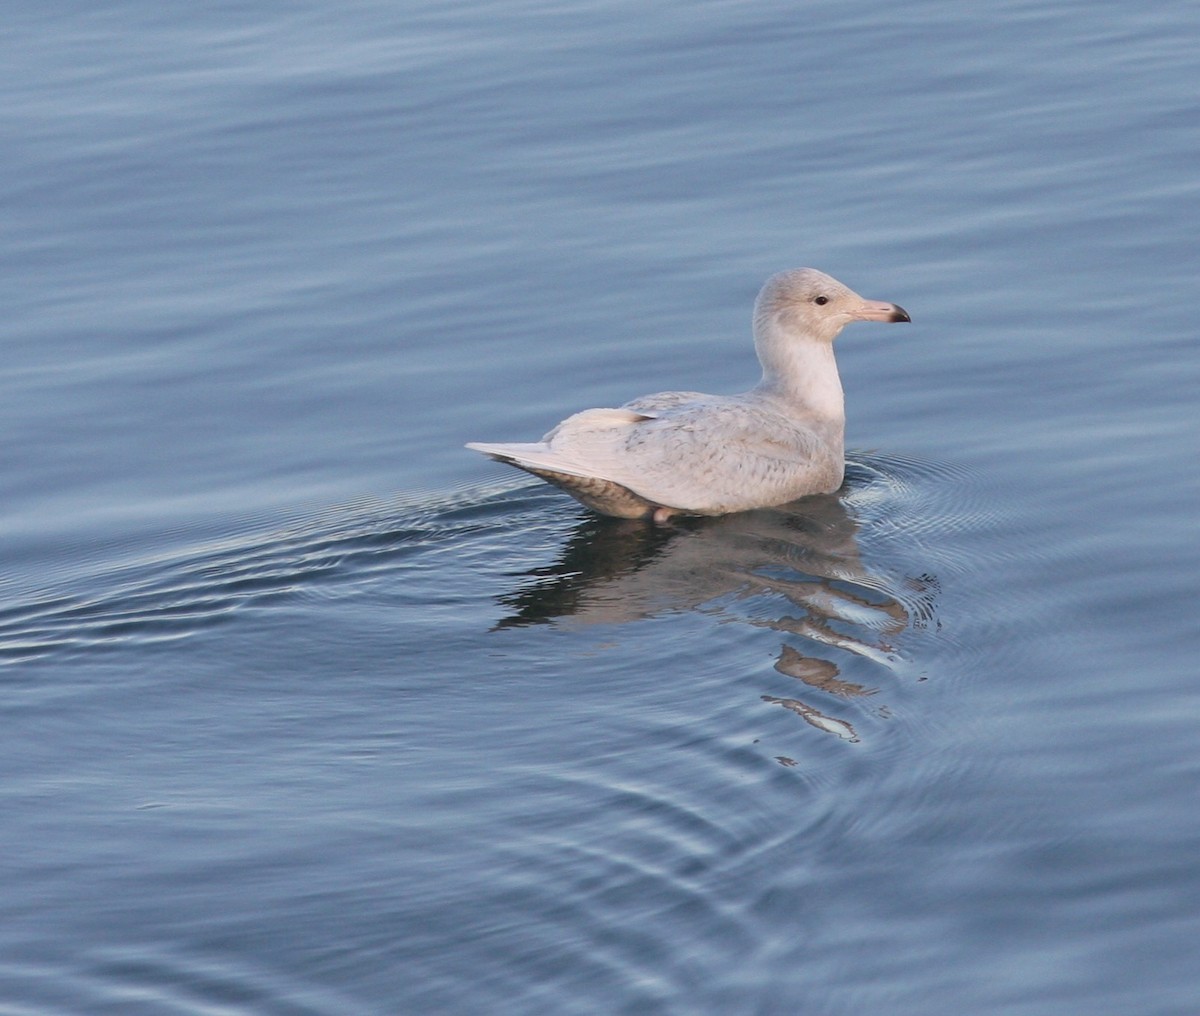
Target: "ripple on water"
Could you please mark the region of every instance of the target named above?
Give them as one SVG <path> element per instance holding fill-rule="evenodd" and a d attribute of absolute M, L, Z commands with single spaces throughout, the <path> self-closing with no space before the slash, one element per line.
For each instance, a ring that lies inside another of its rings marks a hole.
<path fill-rule="evenodd" d="M 836 496 L 807 498 L 788 506 L 710 519 L 683 519 L 671 528 L 584 516 L 560 547 L 557 559 L 525 570 L 498 599 L 506 612 L 495 623 L 498 630 L 544 624 L 571 630 L 627 625 L 673 614 L 700 613 L 718 623 L 775 632 L 773 677 L 755 664 L 755 679 L 765 682 L 759 701 L 786 710 L 809 727 L 844 743 L 858 744 L 895 720 L 889 701 L 928 677 L 932 663 L 949 639 L 942 615 L 944 581 L 976 574 L 980 564 L 967 561 L 963 542 L 975 542 L 978 529 L 998 526 L 1005 515 L 999 499 L 986 496 L 966 471 L 904 457 L 863 454 L 850 460 L 845 488 Z M 776 759 L 787 768 L 795 760 L 786 752 Z M 748 645 L 762 646 L 762 635 Z"/>
<path fill-rule="evenodd" d="M 621 985 L 640 1005 L 664 1007 L 712 969 L 758 963 L 776 925 L 780 883 L 798 909 L 822 859 L 810 845 L 884 833 L 896 817 L 886 798 L 864 812 L 847 807 L 848 786 L 875 786 L 892 769 L 937 783 L 952 772 L 953 759 L 912 750 L 937 718 L 921 688 L 963 677 L 940 670 L 959 595 L 957 535 L 986 518 L 962 474 L 907 460 L 862 455 L 852 462 L 845 491 L 777 509 L 661 527 L 596 518 L 556 491 L 521 480 L 441 497 L 362 503 L 309 513 L 282 526 L 251 524 L 147 558 L 129 555 L 38 595 L 11 595 L 0 616 L 0 650 L 9 659 L 86 654 L 201 637 L 234 619 L 293 607 L 316 619 L 345 604 L 356 617 L 383 604 L 384 625 L 414 624 L 429 643 L 430 617 L 443 608 L 451 648 L 433 644 L 412 666 L 398 661 L 383 684 L 403 690 L 397 735 L 415 759 L 430 749 L 421 724 L 472 730 L 461 766 L 474 782 L 455 784 L 456 763 L 438 755 L 403 798 L 414 825 L 412 846 L 386 846 L 427 874 L 372 898 L 353 949 L 383 970 L 421 967 L 427 974 L 404 998 L 431 1012 L 447 1000 L 507 998 L 532 1010 L 586 1011 L 604 986 Z M 276 984 L 274 974 L 223 964 L 217 980 L 204 979 L 202 936 L 186 939 L 178 970 L 171 952 L 94 961 L 82 997 L 121 997 L 124 971 L 187 1009 L 189 998 L 296 999 L 299 1011 L 346 1011 L 355 1005 L 307 994 L 302 973 Z M 460 716 L 490 710 L 510 727 L 493 736 Z M 232 908 L 221 936 L 252 929 L 257 916 Z M 300 899 L 296 927 L 322 911 L 318 901 Z M 427 842 L 430 829 L 445 829 L 444 856 Z M 463 984 L 463 942 L 477 973 Z M 415 932 L 395 937 L 395 913 Z M 490 681 L 493 667 L 512 687 Z"/>
<path fill-rule="evenodd" d="M 236 614 L 283 600 L 331 597 L 377 573 L 390 574 L 409 566 L 415 557 L 490 529 L 498 517 L 508 520 L 527 505 L 540 505 L 542 498 L 487 487 L 446 497 L 407 498 L 391 503 L 372 501 L 314 512 L 276 528 L 252 520 L 218 538 L 190 543 L 145 558 L 134 548 L 127 556 L 98 564 L 84 562 L 56 589 L 27 591 L 10 588 L 0 609 L 0 664 L 21 662 L 60 652 L 89 651 L 182 639 L 226 622 Z"/>
<path fill-rule="evenodd" d="M 70 970 L 29 957 L 19 963 L 0 965 L 0 973 L 12 994 L 26 1000 L 40 1016 L 94 1012 L 160 1012 L 203 1013 L 218 1011 L 252 1011 L 338 1014 L 356 1009 L 353 1001 L 333 990 L 293 980 L 223 955 L 208 962 L 202 957 L 178 954 L 158 943 L 152 945 L 98 946 L 79 955 Z"/>
<path fill-rule="evenodd" d="M 751 644 L 773 646 L 771 667 L 754 678 L 764 682 L 758 698 L 840 741 L 857 744 L 891 719 L 886 703 L 901 685 L 921 680 L 946 633 L 941 617 L 942 577 L 971 570 L 959 557 L 955 535 L 996 524 L 1004 513 L 960 470 L 896 456 L 858 455 L 849 462 L 846 486 L 838 496 L 807 498 L 790 506 L 710 519 L 686 519 L 671 527 L 594 517 L 541 485 L 518 482 L 395 503 L 368 502 L 309 514 L 278 530 L 255 525 L 199 545 L 93 570 L 83 587 L 12 597 L 0 611 L 0 660 L 13 663 L 57 652 L 78 652 L 185 638 L 267 605 L 358 594 L 370 582 L 383 582 L 411 600 L 431 596 L 435 571 L 449 588 L 462 589 L 456 570 L 483 567 L 508 576 L 495 631 L 546 624 L 568 630 L 627 625 L 661 616 L 691 613 L 764 633 Z M 547 563 L 546 544 L 560 548 Z"/>

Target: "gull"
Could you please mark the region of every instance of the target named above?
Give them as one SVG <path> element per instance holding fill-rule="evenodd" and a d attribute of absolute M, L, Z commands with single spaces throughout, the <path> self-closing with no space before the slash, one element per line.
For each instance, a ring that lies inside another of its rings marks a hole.
<path fill-rule="evenodd" d="M 758 384 L 742 394 L 720 395 L 671 391 L 639 397 L 620 407 L 588 409 L 566 418 L 536 443 L 468 443 L 466 447 L 540 477 L 599 513 L 622 518 L 647 518 L 662 524 L 675 515 L 721 515 L 783 504 L 808 495 L 832 493 L 842 485 L 844 473 L 844 398 L 832 344 L 844 327 L 854 321 L 910 322 L 909 313 L 894 303 L 867 300 L 828 275 L 809 267 L 772 275 L 757 296 L 753 318 L 754 343 L 763 374 Z"/>

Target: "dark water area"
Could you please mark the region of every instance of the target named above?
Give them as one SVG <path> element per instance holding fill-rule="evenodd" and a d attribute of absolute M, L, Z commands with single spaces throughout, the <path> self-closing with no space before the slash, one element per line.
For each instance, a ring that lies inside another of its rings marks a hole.
<path fill-rule="evenodd" d="M 1191 1014 L 1200 995 L 1196 507 L 1199 502 L 1194 226 L 1200 213 L 1200 14 L 1187 7 L 1005 3 L 983 14 L 934 3 L 832 5 L 428 4 L 16 5 L 0 45 L 3 174 L 0 548 L 0 1013 L 816 1013 Z M 749 307 L 768 274 L 810 264 L 913 314 L 903 330 L 855 324 L 837 342 L 847 401 L 848 480 L 840 492 L 775 509 L 656 527 L 594 517 L 563 494 L 462 449 L 465 440 L 533 440 L 568 413 L 665 389 L 736 392 L 756 380 Z"/>

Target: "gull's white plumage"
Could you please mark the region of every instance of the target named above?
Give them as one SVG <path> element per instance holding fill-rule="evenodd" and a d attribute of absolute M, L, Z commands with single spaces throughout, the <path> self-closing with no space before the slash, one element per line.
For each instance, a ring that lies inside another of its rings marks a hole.
<path fill-rule="evenodd" d="M 666 392 L 640 397 L 617 409 L 589 409 L 567 418 L 537 442 L 521 444 L 470 443 L 466 446 L 546 479 L 601 513 L 623 517 L 651 516 L 661 521 L 675 513 L 713 515 L 781 504 L 805 495 L 832 492 L 842 484 L 844 465 L 844 411 L 842 389 L 831 344 L 845 325 L 854 320 L 910 321 L 908 314 L 896 304 L 864 300 L 840 282 L 814 269 L 804 268 L 776 274 L 765 284 L 754 306 L 754 339 L 763 374 L 760 384 L 740 395 L 722 396 L 688 392 Z"/>

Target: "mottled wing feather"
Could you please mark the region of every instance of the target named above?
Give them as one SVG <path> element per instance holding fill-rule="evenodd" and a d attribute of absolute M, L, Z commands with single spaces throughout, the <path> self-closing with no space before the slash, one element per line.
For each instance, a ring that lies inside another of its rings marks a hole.
<path fill-rule="evenodd" d="M 773 406 L 726 398 L 681 393 L 677 406 L 666 405 L 676 393 L 666 393 L 630 402 L 624 409 L 641 414 L 658 406 L 658 415 L 617 425 L 592 426 L 587 413 L 570 418 L 552 432 L 551 450 L 574 469 L 584 466 L 591 474 L 622 485 L 651 502 L 690 511 L 715 514 L 790 500 L 803 494 L 835 489 L 841 481 L 841 443 L 831 444 L 819 427 L 784 416 Z"/>
<path fill-rule="evenodd" d="M 624 404 L 623 409 L 632 411 L 650 416 L 657 416 L 668 410 L 676 409 L 689 403 L 695 403 L 713 399 L 713 396 L 695 392 L 677 392 L 671 391 L 652 394 L 639 397 Z"/>

